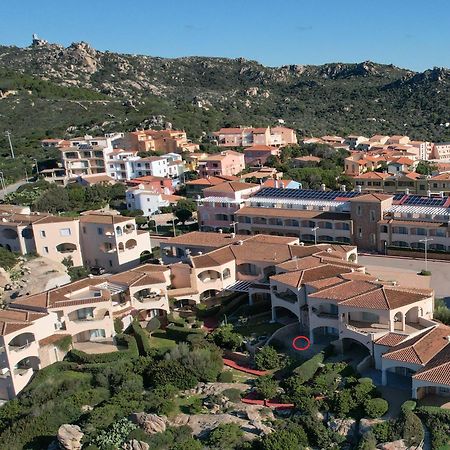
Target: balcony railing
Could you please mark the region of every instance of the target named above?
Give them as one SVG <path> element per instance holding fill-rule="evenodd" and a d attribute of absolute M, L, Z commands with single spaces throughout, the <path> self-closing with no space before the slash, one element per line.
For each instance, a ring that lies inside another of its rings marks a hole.
<path fill-rule="evenodd" d="M 298 299 L 296 296 L 290 294 L 286 294 L 282 292 L 277 292 L 276 291 L 275 296 L 281 300 L 286 301 L 290 303 L 297 303 Z"/>
<path fill-rule="evenodd" d="M 333 313 L 322 311 L 316 310 L 315 312 L 313 309 L 313 312 L 316 316 L 320 318 L 337 320 L 338 319 L 338 315 L 337 313 Z"/>
<path fill-rule="evenodd" d="M 24 344 L 18 345 L 13 345 L 9 344 L 9 350 L 16 352 L 22 351 L 23 350 L 31 346 L 34 341 L 32 341 Z"/>
<path fill-rule="evenodd" d="M 159 301 L 165 298 L 163 295 L 159 294 L 148 294 L 150 295 L 135 296 L 135 299 L 142 303 L 153 302 Z"/>
<path fill-rule="evenodd" d="M 14 373 L 15 375 L 24 376 L 28 374 L 32 369 L 31 367 L 19 367 L 14 369 Z"/>

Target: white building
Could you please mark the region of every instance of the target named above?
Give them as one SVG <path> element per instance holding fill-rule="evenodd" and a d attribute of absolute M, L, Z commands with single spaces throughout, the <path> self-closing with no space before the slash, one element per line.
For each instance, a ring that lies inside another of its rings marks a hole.
<path fill-rule="evenodd" d="M 142 210 L 144 216 L 150 216 L 153 214 L 160 212 L 160 208 L 164 206 L 169 206 L 170 202 L 165 198 L 164 194 L 159 193 L 150 188 L 146 187 L 142 184 L 131 188 L 126 191 L 126 197 L 127 209 L 132 210 L 138 209 Z"/>

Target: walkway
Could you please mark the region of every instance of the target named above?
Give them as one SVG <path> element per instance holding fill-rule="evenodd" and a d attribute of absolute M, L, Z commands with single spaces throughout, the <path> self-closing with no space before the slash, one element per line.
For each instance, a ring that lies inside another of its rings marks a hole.
<path fill-rule="evenodd" d="M 257 376 L 261 376 L 266 375 L 270 372 L 268 371 L 263 371 L 249 368 L 241 365 L 232 360 L 227 358 L 223 358 L 223 364 L 227 366 L 235 369 L 242 372 Z"/>

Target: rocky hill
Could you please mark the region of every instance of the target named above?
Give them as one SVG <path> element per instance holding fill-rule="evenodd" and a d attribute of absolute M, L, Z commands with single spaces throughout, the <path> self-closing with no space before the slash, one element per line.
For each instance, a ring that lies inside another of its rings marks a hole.
<path fill-rule="evenodd" d="M 403 133 L 417 139 L 450 140 L 450 127 L 444 125 L 450 121 L 450 70 L 437 68 L 420 73 L 368 61 L 357 64 L 327 64 L 320 66 L 297 65 L 269 67 L 241 58 L 237 59 L 194 57 L 172 59 L 97 51 L 84 41 L 65 47 L 36 40 L 32 46 L 25 48 L 0 46 L 0 128 L 11 129 L 25 147 L 32 141 L 47 135 L 132 129 L 138 126 L 162 126 L 167 122 L 186 130 L 195 138 L 222 125 L 248 124 L 257 125 L 273 124 L 279 118 L 305 135 L 319 135 L 327 133 L 359 133 L 363 134 L 388 133 Z"/>

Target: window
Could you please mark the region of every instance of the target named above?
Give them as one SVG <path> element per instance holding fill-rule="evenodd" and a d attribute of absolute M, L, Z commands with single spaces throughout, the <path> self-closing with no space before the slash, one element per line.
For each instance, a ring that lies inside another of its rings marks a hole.
<path fill-rule="evenodd" d="M 362 209 L 360 205 L 358 205 L 357 208 L 357 215 L 360 216 L 362 215 Z"/>
<path fill-rule="evenodd" d="M 375 222 L 376 218 L 375 220 L 375 212 L 374 210 L 370 210 L 370 220 L 371 222 Z"/>
<path fill-rule="evenodd" d="M 98 226 L 97 231 L 98 235 L 103 235 L 103 228 L 99 227 Z"/>
<path fill-rule="evenodd" d="M 40 236 L 43 238 L 47 237 L 46 236 L 46 232 L 43 230 L 40 231 Z"/>
<path fill-rule="evenodd" d="M 111 259 L 109 259 L 109 266 L 112 267 L 113 267 L 113 263 Z"/>
<path fill-rule="evenodd" d="M 71 232 L 70 228 L 62 228 L 64 229 L 60 229 L 60 236 L 70 236 L 71 234 Z"/>
<path fill-rule="evenodd" d="M 374 233 L 371 233 L 370 236 L 370 243 L 374 245 L 376 242 L 376 237 Z"/>
<path fill-rule="evenodd" d="M 358 229 L 358 237 L 361 238 L 362 238 L 362 229 L 360 226 Z"/>
<path fill-rule="evenodd" d="M 82 228 L 83 234 L 86 234 L 86 228 L 84 225 Z"/>
<path fill-rule="evenodd" d="M 46 246 L 43 247 L 43 252 L 44 254 L 48 254 L 49 252 L 49 248 Z"/>

